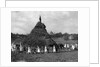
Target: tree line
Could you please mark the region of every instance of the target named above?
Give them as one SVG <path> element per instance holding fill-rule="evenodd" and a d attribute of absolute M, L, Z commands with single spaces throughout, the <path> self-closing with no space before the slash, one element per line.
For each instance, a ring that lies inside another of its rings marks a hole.
<path fill-rule="evenodd" d="M 50 36 L 53 38 L 57 38 L 62 37 L 66 40 L 70 40 L 68 39 L 74 40 L 78 40 L 78 34 L 74 33 L 73 34 L 65 33 L 62 34 L 61 32 L 57 33 L 50 32 Z"/>
<path fill-rule="evenodd" d="M 49 34 L 51 38 L 64 38 L 64 40 L 70 40 L 68 39 L 74 40 L 78 40 L 78 34 L 74 33 L 75 34 L 64 33 L 62 34 L 61 32 L 57 33 L 50 32 Z M 28 34 L 20 34 L 16 33 L 18 34 L 12 33 L 11 34 L 11 38 L 12 40 L 16 40 L 18 38 L 24 38 L 28 36 Z"/>

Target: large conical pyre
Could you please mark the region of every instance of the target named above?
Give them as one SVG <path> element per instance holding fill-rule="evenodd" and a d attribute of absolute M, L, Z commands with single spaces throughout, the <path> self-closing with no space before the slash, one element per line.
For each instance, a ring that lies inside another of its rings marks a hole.
<path fill-rule="evenodd" d="M 33 35 L 35 35 L 37 37 L 45 37 L 49 36 L 47 32 L 46 27 L 42 22 L 41 19 L 41 15 L 39 18 L 39 21 L 34 28 L 34 30 L 33 28 L 30 34 Z"/>
<path fill-rule="evenodd" d="M 46 29 L 46 25 L 45 27 L 44 23 L 42 23 L 41 19 L 41 15 L 39 18 L 39 21 L 36 25 L 32 30 L 25 40 L 24 40 L 23 44 L 26 46 L 32 47 L 35 48 L 33 47 L 37 48 L 35 47 L 45 48 L 45 46 L 48 47 L 48 46 L 53 48 L 55 46 L 56 48 L 57 45 L 55 41 L 51 38 Z"/>

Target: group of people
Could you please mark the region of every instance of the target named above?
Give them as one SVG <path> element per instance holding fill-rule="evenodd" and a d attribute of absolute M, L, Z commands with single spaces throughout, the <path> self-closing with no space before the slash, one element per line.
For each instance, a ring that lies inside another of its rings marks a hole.
<path fill-rule="evenodd" d="M 11 51 L 14 52 L 18 51 L 17 52 L 19 51 L 20 52 L 26 51 L 24 52 L 31 53 L 43 53 L 56 52 L 61 52 L 62 50 L 65 51 L 69 51 L 78 50 L 78 44 L 63 44 L 65 45 L 61 44 L 57 44 L 60 46 L 51 45 L 53 46 L 45 46 L 39 47 L 41 46 L 32 47 L 26 46 L 28 47 L 23 47 L 21 43 L 17 44 L 12 43 L 11 47 Z"/>

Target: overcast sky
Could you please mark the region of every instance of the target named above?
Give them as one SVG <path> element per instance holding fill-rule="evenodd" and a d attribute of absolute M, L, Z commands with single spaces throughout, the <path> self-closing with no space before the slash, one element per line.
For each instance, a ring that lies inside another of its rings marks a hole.
<path fill-rule="evenodd" d="M 46 26 L 46 28 L 48 32 L 52 31 L 56 33 L 59 32 L 66 33 L 64 32 L 71 33 L 78 33 L 78 11 L 12 11 L 11 14 L 11 32 L 15 33 L 24 34 L 29 34 L 39 20 L 39 16 L 41 15 L 42 21 Z"/>

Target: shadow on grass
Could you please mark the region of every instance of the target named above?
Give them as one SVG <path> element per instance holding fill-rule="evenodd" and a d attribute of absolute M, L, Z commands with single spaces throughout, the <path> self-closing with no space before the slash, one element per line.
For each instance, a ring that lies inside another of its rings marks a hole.
<path fill-rule="evenodd" d="M 11 61 L 14 62 L 78 62 L 78 51 L 70 51 L 72 52 L 68 52 L 54 53 L 50 53 L 36 54 L 30 54 L 23 52 L 22 53 L 16 52 L 11 52 Z"/>

